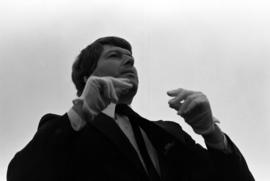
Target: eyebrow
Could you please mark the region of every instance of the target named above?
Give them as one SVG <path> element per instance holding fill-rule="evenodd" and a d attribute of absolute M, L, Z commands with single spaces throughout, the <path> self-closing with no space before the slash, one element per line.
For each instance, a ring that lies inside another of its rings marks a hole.
<path fill-rule="evenodd" d="M 104 54 L 105 56 L 113 52 L 115 52 L 121 54 L 132 56 L 132 53 L 128 51 L 128 50 L 124 52 L 120 50 L 116 50 L 118 49 L 114 50 L 110 50 Z"/>

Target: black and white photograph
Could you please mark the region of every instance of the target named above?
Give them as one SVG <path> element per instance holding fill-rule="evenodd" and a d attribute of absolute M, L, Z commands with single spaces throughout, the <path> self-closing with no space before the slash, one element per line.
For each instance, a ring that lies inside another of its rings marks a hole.
<path fill-rule="evenodd" d="M 241 181 L 270 181 L 270 110 L 270 2 L 263 0 L 97 0 L 0 0 L 0 176 L 0 181 Z"/>

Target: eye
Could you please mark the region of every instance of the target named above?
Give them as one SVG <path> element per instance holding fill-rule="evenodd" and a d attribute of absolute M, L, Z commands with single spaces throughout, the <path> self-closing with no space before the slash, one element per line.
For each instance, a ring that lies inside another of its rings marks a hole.
<path fill-rule="evenodd" d="M 119 56 L 115 53 L 111 54 L 110 53 L 109 57 L 115 57 Z"/>
<path fill-rule="evenodd" d="M 108 56 L 108 58 L 121 58 L 122 57 L 122 53 L 121 52 L 113 51 L 115 52 L 111 52 Z"/>
<path fill-rule="evenodd" d="M 119 55 L 118 53 L 111 53 L 108 57 L 112 58 L 116 58 L 120 56 Z"/>

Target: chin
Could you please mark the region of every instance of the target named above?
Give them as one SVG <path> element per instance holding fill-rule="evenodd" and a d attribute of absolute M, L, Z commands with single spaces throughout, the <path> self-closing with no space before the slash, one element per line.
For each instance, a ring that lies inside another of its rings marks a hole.
<path fill-rule="evenodd" d="M 119 103 L 121 104 L 125 104 L 129 105 L 131 104 L 133 99 L 137 92 L 137 87 L 133 86 L 135 87 L 131 89 L 127 94 L 123 94 L 119 96 Z"/>
<path fill-rule="evenodd" d="M 117 103 L 120 104 L 131 105 L 133 99 L 129 100 L 121 100 Z"/>

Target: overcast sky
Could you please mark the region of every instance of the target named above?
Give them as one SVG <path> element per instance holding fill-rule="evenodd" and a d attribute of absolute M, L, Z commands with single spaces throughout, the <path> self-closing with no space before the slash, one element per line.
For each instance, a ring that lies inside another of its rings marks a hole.
<path fill-rule="evenodd" d="M 270 178 L 269 170 L 270 166 L 270 113 L 269 109 L 270 75 L 269 67 L 270 49 L 270 5 L 267 1 L 249 0 L 195 0 L 133 1 L 129 0 L 105 1 L 98 0 L 94 1 L 65 0 L 61 1 L 51 0 L 16 0 L 0 0 L 0 7 L 0 117 L 0 180 L 4 181 L 8 164 L 16 152 L 23 148 L 31 139 L 34 135 L 41 117 L 48 112 L 59 114 L 64 114 L 71 106 L 76 92 L 71 80 L 71 65 L 82 48 L 101 36 L 114 35 L 126 38 L 133 46 L 134 57 L 140 80 L 139 90 L 133 102 L 133 108 L 142 115 L 152 120 L 164 119 L 176 121 L 200 143 L 204 144 L 202 138 L 192 133 L 192 131 L 176 113 L 168 107 L 166 91 L 172 89 L 180 87 L 204 92 L 209 98 L 214 115 L 220 120 L 220 128 L 229 135 L 239 148 L 245 157 L 251 171 L 257 180 L 264 181 Z"/>

